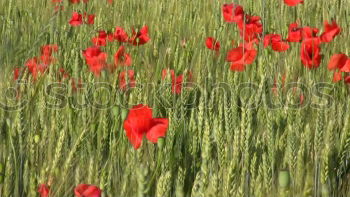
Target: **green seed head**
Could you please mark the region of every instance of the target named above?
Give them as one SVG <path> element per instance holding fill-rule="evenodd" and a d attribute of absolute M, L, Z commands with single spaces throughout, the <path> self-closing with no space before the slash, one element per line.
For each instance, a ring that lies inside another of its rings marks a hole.
<path fill-rule="evenodd" d="M 288 187 L 290 179 L 289 171 L 285 170 L 283 170 L 279 172 L 278 179 L 279 185 L 281 188 L 285 188 Z"/>
<path fill-rule="evenodd" d="M 3 173 L 4 173 L 4 166 L 1 162 L 0 164 L 0 174 Z"/>
<path fill-rule="evenodd" d="M 119 116 L 119 108 L 118 107 L 114 107 L 113 106 L 112 111 L 115 117 L 116 115 L 116 117 Z"/>
<path fill-rule="evenodd" d="M 322 196 L 327 196 L 325 197 L 330 196 L 330 193 L 327 185 L 325 184 L 323 184 L 321 190 Z"/>
<path fill-rule="evenodd" d="M 40 140 L 40 136 L 39 135 L 35 135 L 34 137 L 34 141 L 37 145 L 38 144 Z"/>
<path fill-rule="evenodd" d="M 121 119 L 124 120 L 126 118 L 127 114 L 127 110 L 126 109 L 122 109 L 121 114 Z"/>

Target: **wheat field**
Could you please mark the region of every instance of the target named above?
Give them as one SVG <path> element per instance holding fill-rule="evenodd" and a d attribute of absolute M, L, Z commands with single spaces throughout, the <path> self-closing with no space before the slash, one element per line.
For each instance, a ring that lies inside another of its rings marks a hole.
<path fill-rule="evenodd" d="M 220 0 L 152 0 L 148 1 L 132 0 L 91 0 L 87 2 L 73 3 L 68 0 L 59 1 L 45 0 L 0 0 L 0 7 L 0 178 L 0 197 L 101 197 L 133 197 L 201 196 L 207 197 L 350 197 L 350 86 L 343 81 L 333 82 L 333 72 L 327 67 L 334 54 L 344 53 L 350 57 L 350 10 L 350 0 L 305 0 L 303 4 L 291 7 L 285 4 L 283 0 L 238 0 L 227 2 Z M 291 41 L 289 50 L 280 53 L 264 46 L 260 38 L 272 33 L 279 33 L 284 38 L 289 35 L 288 25 L 294 22 L 319 29 L 318 35 L 325 31 L 324 22 L 334 20 L 342 30 L 332 41 L 321 45 L 322 60 L 317 68 L 311 69 L 305 67 L 300 59 L 300 43 Z M 255 46 L 257 57 L 242 72 L 232 71 L 226 57 L 228 51 L 244 42 L 237 25 L 223 20 L 222 5 L 230 3 L 242 5 L 245 13 L 260 17 L 263 29 Z M 166 119 L 166 133 L 154 142 L 150 136 L 144 137 L 140 146 L 136 148 L 127 133 L 126 123 L 129 118 L 132 124 L 142 124 L 143 119 L 132 120 L 131 109 L 140 103 L 151 107 L 153 117 Z M 147 26 L 149 37 L 145 44 L 113 41 L 101 46 L 106 62 L 101 69 L 89 65 L 86 50 L 94 44 L 90 41 L 99 31 L 114 32 L 117 26 L 123 28 L 129 36 Z M 27 61 L 43 52 L 43 45 L 56 45 L 48 64 L 37 64 L 33 72 Z M 72 21 L 72 12 L 96 15 L 92 25 L 84 14 L 82 24 L 76 25 Z M 99 190 L 98 195 L 80 194 L 76 187 L 80 184 L 87 184 Z M 220 42 L 220 50 L 211 50 L 206 47 L 206 37 L 213 37 Z M 126 46 L 124 56 L 117 61 L 114 54 L 122 46 Z M 350 72 L 344 72 L 344 81 Z"/>

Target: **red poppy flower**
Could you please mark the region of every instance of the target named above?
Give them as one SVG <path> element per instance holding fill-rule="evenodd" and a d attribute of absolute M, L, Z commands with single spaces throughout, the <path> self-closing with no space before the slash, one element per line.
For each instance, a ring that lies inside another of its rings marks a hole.
<path fill-rule="evenodd" d="M 282 52 L 288 50 L 290 47 L 288 43 L 284 41 L 282 41 L 282 36 L 278 34 L 266 34 L 264 38 L 264 45 L 265 49 L 268 45 L 272 45 L 271 46 L 274 51 Z"/>
<path fill-rule="evenodd" d="M 340 53 L 342 54 L 334 54 L 331 58 L 328 65 L 328 69 L 331 70 L 339 69 L 340 70 L 344 67 L 348 59 L 348 57 L 344 54 Z"/>
<path fill-rule="evenodd" d="M 289 6 L 295 6 L 299 4 L 303 4 L 305 2 L 302 0 L 284 0 L 284 3 Z"/>
<path fill-rule="evenodd" d="M 114 37 L 113 33 L 108 33 L 107 35 L 107 39 L 109 42 L 113 42 L 114 41 Z"/>
<path fill-rule="evenodd" d="M 94 73 L 97 76 L 99 76 L 102 69 L 105 67 L 107 58 L 107 54 L 101 51 L 99 47 L 90 47 L 85 50 L 83 50 L 83 54 L 85 58 L 86 62 L 89 67 L 90 71 Z"/>
<path fill-rule="evenodd" d="M 331 58 L 328 65 L 328 69 L 331 70 L 335 70 L 333 77 L 333 82 L 337 82 L 341 80 L 342 78 L 342 72 L 350 72 L 350 59 L 344 54 L 334 54 Z"/>
<path fill-rule="evenodd" d="M 290 47 L 290 46 L 287 42 L 283 41 L 280 41 L 276 42 L 272 42 L 271 46 L 274 51 L 281 52 L 287 51 Z"/>
<path fill-rule="evenodd" d="M 38 72 L 36 70 L 38 62 L 37 63 L 37 58 L 35 57 L 33 58 L 32 58 L 26 61 L 25 65 L 26 65 L 30 73 L 31 72 L 34 76 L 34 73 Z"/>
<path fill-rule="evenodd" d="M 113 3 L 113 0 L 107 0 L 108 3 L 111 4 Z"/>
<path fill-rule="evenodd" d="M 212 37 L 208 37 L 206 40 L 206 44 L 207 48 L 212 50 L 219 51 L 220 49 L 220 42 L 215 39 Z"/>
<path fill-rule="evenodd" d="M 302 39 L 302 29 L 296 22 L 289 25 L 289 31 L 287 40 L 290 42 L 300 42 Z"/>
<path fill-rule="evenodd" d="M 245 20 L 240 21 L 237 23 L 240 31 L 240 36 L 245 39 L 243 40 L 250 41 L 256 39 L 262 33 L 263 29 L 262 22 L 261 24 L 261 19 L 259 16 L 255 16 L 245 15 Z"/>
<path fill-rule="evenodd" d="M 227 22 L 232 22 L 237 23 L 243 21 L 244 15 L 244 11 L 242 6 L 232 3 L 230 4 L 224 4 L 222 7 L 222 11 L 224 19 Z"/>
<path fill-rule="evenodd" d="M 13 70 L 14 74 L 14 80 L 16 81 L 19 77 L 21 69 L 20 68 L 16 68 Z"/>
<path fill-rule="evenodd" d="M 303 93 L 301 93 L 300 95 L 299 102 L 300 100 L 300 105 L 303 105 L 305 98 Z"/>
<path fill-rule="evenodd" d="M 41 47 L 41 54 L 40 59 L 43 64 L 46 64 L 48 65 L 51 64 L 54 60 L 55 62 L 55 58 L 52 57 L 52 53 L 58 51 L 58 46 L 56 45 L 45 45 Z"/>
<path fill-rule="evenodd" d="M 69 22 L 70 25 L 76 27 L 74 26 L 78 26 L 82 24 L 83 23 L 82 16 L 82 15 L 77 12 L 74 12 L 73 11 L 72 16 Z"/>
<path fill-rule="evenodd" d="M 350 59 L 349 57 L 345 64 L 340 70 L 342 72 L 348 72 L 349 74 L 350 70 Z"/>
<path fill-rule="evenodd" d="M 136 86 L 136 81 L 134 75 L 134 71 L 132 70 L 128 70 L 126 71 L 122 71 L 119 75 L 119 87 L 121 90 L 125 90 L 129 87 L 130 88 L 132 88 Z M 128 83 L 127 81 L 128 79 Z"/>
<path fill-rule="evenodd" d="M 125 32 L 123 28 L 117 26 L 115 29 L 114 35 L 114 39 L 120 42 L 127 42 L 128 40 L 128 36 L 126 32 Z"/>
<path fill-rule="evenodd" d="M 74 189 L 74 193 L 76 197 L 101 197 L 101 194 L 102 192 L 97 186 L 85 184 L 81 184 L 75 187 L 77 188 Z"/>
<path fill-rule="evenodd" d="M 162 72 L 162 80 L 164 80 L 167 76 L 169 72 L 172 80 L 175 76 L 175 73 L 173 69 L 169 70 L 167 69 L 163 69 Z"/>
<path fill-rule="evenodd" d="M 130 39 L 129 38 L 129 42 L 136 46 L 146 44 L 150 39 L 148 33 L 148 26 L 143 26 L 145 27 L 142 27 L 140 31 L 136 33 L 134 29 L 132 29 L 132 35 Z"/>
<path fill-rule="evenodd" d="M 172 92 L 176 94 L 181 94 L 183 85 L 183 75 L 181 74 L 182 75 L 175 76 L 173 77 L 172 82 Z"/>
<path fill-rule="evenodd" d="M 40 55 L 40 61 L 41 61 L 43 65 L 49 65 L 55 61 L 57 59 L 53 58 L 55 57 L 42 55 L 41 57 Z"/>
<path fill-rule="evenodd" d="M 152 113 L 152 109 L 146 105 L 140 104 L 135 106 L 130 110 L 126 119 L 124 122 L 124 128 L 126 132 L 126 136 L 127 136 L 131 144 L 133 145 L 134 149 L 138 149 L 141 145 L 143 137 L 145 134 L 147 139 L 153 143 L 157 143 L 159 138 L 165 137 L 168 127 L 168 118 L 153 118 Z"/>
<path fill-rule="evenodd" d="M 95 16 L 94 14 L 87 14 L 89 15 L 84 14 L 84 17 L 86 21 L 85 22 L 86 24 L 93 25 L 94 24 Z"/>
<path fill-rule="evenodd" d="M 96 46 L 106 46 L 107 40 L 107 33 L 104 31 L 99 31 L 99 35 L 96 37 L 92 38 L 92 43 Z"/>
<path fill-rule="evenodd" d="M 41 47 L 41 54 L 39 57 L 35 57 L 30 59 L 25 62 L 25 66 L 29 69 L 28 70 L 32 75 L 34 79 L 35 80 L 38 74 L 38 72 L 43 73 L 44 73 L 50 64 L 55 61 L 55 58 L 51 56 L 53 52 L 57 52 L 58 50 L 58 46 L 56 45 L 45 45 Z"/>
<path fill-rule="evenodd" d="M 322 57 L 322 56 L 320 53 L 320 43 L 321 43 L 319 38 L 311 38 L 304 40 L 301 45 L 301 47 L 300 56 L 303 64 L 310 69 L 319 67 Z"/>
<path fill-rule="evenodd" d="M 175 71 L 172 69 L 163 69 L 162 72 L 162 80 L 163 80 L 168 76 L 166 75 L 170 74 L 172 85 L 172 93 L 177 94 L 181 94 L 183 86 L 184 78 L 184 74 L 181 74 L 177 76 L 175 75 Z M 192 73 L 190 72 L 188 72 L 186 76 L 187 76 L 187 81 L 191 81 L 192 79 Z"/>
<path fill-rule="evenodd" d="M 58 50 L 58 45 L 45 45 L 41 47 L 41 55 L 46 56 L 51 56 L 53 52 L 57 52 Z"/>
<path fill-rule="evenodd" d="M 49 193 L 50 193 L 49 187 L 45 184 L 41 184 L 40 186 L 39 184 L 38 192 L 40 195 L 40 197 L 49 197 Z"/>
<path fill-rule="evenodd" d="M 314 28 L 307 26 L 306 26 L 302 28 L 302 39 L 314 38 L 317 37 L 317 32 L 318 34 L 319 30 L 318 28 Z"/>
<path fill-rule="evenodd" d="M 40 63 L 40 59 L 39 61 L 37 57 L 33 57 L 35 58 L 32 58 L 26 61 L 25 66 L 29 69 L 27 70 L 31 73 L 34 80 L 36 79 L 39 72 L 42 73 L 44 73 L 48 67 L 48 66 L 49 65 Z"/>
<path fill-rule="evenodd" d="M 252 64 L 254 62 L 255 58 L 257 55 L 257 51 L 253 46 L 253 45 L 256 41 L 254 39 L 254 41 L 247 43 L 241 44 L 240 46 L 229 51 L 227 54 L 226 60 L 229 62 L 231 62 L 231 66 L 230 69 L 234 71 L 240 71 L 238 72 L 244 71 L 246 65 Z"/>
<path fill-rule="evenodd" d="M 324 24 L 324 33 L 322 33 L 320 37 L 322 42 L 330 42 L 341 32 L 341 28 L 339 27 L 335 21 L 332 21 L 332 24 L 329 24 L 328 21 L 325 21 Z"/>
<path fill-rule="evenodd" d="M 333 82 L 337 82 L 341 80 L 342 78 L 342 72 L 338 71 L 335 71 L 333 75 Z"/>
<path fill-rule="evenodd" d="M 317 34 L 319 30 L 316 28 L 309 27 L 307 26 L 303 27 L 299 27 L 298 23 L 296 22 L 289 25 L 289 31 L 287 41 L 292 42 L 299 42 L 303 40 L 304 39 L 312 38 L 316 37 L 316 33 Z"/>
<path fill-rule="evenodd" d="M 264 37 L 264 39 L 263 44 L 265 48 L 269 46 L 272 42 L 278 42 L 282 40 L 282 36 L 279 34 L 266 34 Z"/>
<path fill-rule="evenodd" d="M 131 56 L 127 53 L 125 53 L 125 48 L 124 46 L 120 46 L 117 52 L 115 53 L 114 58 L 114 62 L 115 66 L 119 65 L 126 66 L 130 66 L 132 62 Z"/>

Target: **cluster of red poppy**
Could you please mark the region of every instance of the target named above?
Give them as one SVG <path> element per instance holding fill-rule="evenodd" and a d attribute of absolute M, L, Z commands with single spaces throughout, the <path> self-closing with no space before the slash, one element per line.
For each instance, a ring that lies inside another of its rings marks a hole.
<path fill-rule="evenodd" d="M 230 4 L 224 4 L 222 8 L 223 17 L 226 22 L 236 24 L 239 30 L 240 35 L 244 42 L 229 50 L 226 55 L 226 61 L 230 63 L 230 69 L 234 71 L 244 71 L 246 66 L 252 64 L 255 60 L 258 52 L 256 46 L 259 42 L 263 42 L 264 48 L 271 47 L 272 50 L 279 52 L 287 51 L 290 47 L 290 43 L 295 42 L 301 42 L 300 58 L 303 65 L 308 68 L 318 68 L 322 59 L 321 48 L 321 43 L 329 43 L 342 31 L 335 21 L 330 24 L 326 20 L 324 24 L 324 32 L 319 36 L 317 36 L 319 29 L 306 26 L 301 28 L 297 22 L 289 25 L 288 37 L 284 40 L 282 35 L 274 33 L 263 35 L 263 27 L 260 16 L 255 16 L 245 13 L 243 7 L 233 3 Z M 89 69 L 96 77 L 100 76 L 102 70 L 106 69 L 113 73 L 119 65 L 128 67 L 132 65 L 132 59 L 130 54 L 126 52 L 126 44 L 137 46 L 146 44 L 150 39 L 147 26 L 142 27 L 137 33 L 133 28 L 130 35 L 121 27 L 117 26 L 114 32 L 110 33 L 103 30 L 99 31 L 97 36 L 91 39 L 93 46 L 86 48 L 82 53 L 86 63 Z M 135 149 L 140 149 L 144 137 L 152 143 L 157 143 L 160 138 L 165 137 L 169 126 L 169 118 L 154 118 L 152 108 L 142 103 L 131 108 L 124 122 L 124 128 L 127 138 Z M 39 73 L 44 73 L 55 60 L 53 53 L 58 51 L 58 45 L 46 45 L 41 47 L 41 52 L 40 56 L 32 58 L 26 61 L 25 65 L 35 80 Z M 328 65 L 328 70 L 334 70 L 334 83 L 343 79 L 343 73 L 350 73 L 350 58 L 346 55 L 341 53 L 333 55 Z M 171 89 L 173 94 L 181 94 L 185 76 L 188 81 L 192 80 L 192 72 L 176 75 L 174 70 L 165 68 L 162 72 L 162 81 L 170 76 L 172 84 Z M 76 197 L 100 197 L 102 192 L 97 186 L 85 184 L 80 184 L 73 190 Z M 135 71 L 130 69 L 119 72 L 119 89 L 126 90 L 136 86 Z M 69 24 L 75 27 L 84 24 L 94 25 L 95 15 L 83 13 L 73 12 Z M 114 56 L 114 63 L 108 64 L 108 54 L 100 48 L 104 47 L 113 42 L 118 42 L 120 45 Z M 221 43 L 213 37 L 208 37 L 205 42 L 207 48 L 214 51 L 219 55 Z M 60 81 L 71 79 L 73 88 L 77 87 L 77 81 L 71 77 L 63 68 L 59 69 Z M 41 197 L 49 197 L 50 191 L 49 187 L 45 184 L 40 184 L 38 191 Z M 289 6 L 295 6 L 303 3 L 303 0 L 284 0 L 284 3 Z M 82 3 L 88 3 L 90 0 L 69 0 L 71 4 Z M 19 78 L 21 69 L 15 69 L 14 74 L 15 81 Z M 350 77 L 348 74 L 344 79 L 345 82 L 350 83 Z M 52 3 L 62 3 L 62 0 L 52 0 Z M 277 92 L 276 80 L 272 91 Z M 303 95 L 299 95 L 301 104 L 304 99 Z M 282 78 L 282 87 L 285 80 L 285 74 Z M 78 86 L 82 85 L 80 79 Z M 109 4 L 114 1 L 108 0 Z"/>
<path fill-rule="evenodd" d="M 108 33 L 103 30 L 99 31 L 97 36 L 93 37 L 91 40 L 93 45 L 82 51 L 83 56 L 89 69 L 94 75 L 98 77 L 104 69 L 114 72 L 118 66 L 131 66 L 132 62 L 132 59 L 130 54 L 126 52 L 126 45 L 122 45 L 125 43 L 135 46 L 145 45 L 150 39 L 148 32 L 148 26 L 144 26 L 137 32 L 133 27 L 130 36 L 128 34 L 122 27 L 117 26 L 114 32 Z M 119 73 L 119 86 L 121 90 L 125 90 L 129 88 L 135 87 L 136 83 L 134 70 L 126 70 Z M 73 12 L 69 24 L 75 27 L 85 24 L 94 25 L 95 14 L 81 14 L 77 12 Z M 38 71 L 43 73 L 46 69 L 48 64 L 40 64 L 36 57 L 27 61 L 26 64 L 35 79 Z M 106 44 L 114 41 L 119 42 L 120 46 L 114 55 L 114 63 L 108 63 L 108 54 L 100 48 L 108 45 Z M 172 92 L 175 94 L 180 94 L 182 89 L 183 79 L 183 75 L 175 76 L 175 73 L 172 69 Z M 70 78 L 69 74 L 62 68 L 60 70 L 61 75 L 59 81 L 65 80 Z M 82 3 L 88 3 L 88 0 L 69 0 L 69 2 L 73 4 Z M 51 2 L 58 6 L 61 6 L 62 0 L 52 0 Z M 21 69 L 14 69 L 15 79 L 17 79 Z M 73 89 L 76 89 L 76 79 L 71 78 Z M 114 1 L 108 0 L 109 4 Z M 79 80 L 79 84 L 81 84 L 81 80 Z"/>
<path fill-rule="evenodd" d="M 83 24 L 87 24 L 90 25 L 94 24 L 95 15 L 93 14 L 85 14 L 87 13 L 81 14 L 77 12 L 73 12 L 72 15 L 71 20 L 70 18 L 69 24 L 72 26 L 79 26 Z"/>
<path fill-rule="evenodd" d="M 40 56 L 31 58 L 26 61 L 25 63 L 25 67 L 21 68 L 15 68 L 14 71 L 14 80 L 18 80 L 21 74 L 23 74 L 25 70 L 29 70 L 28 71 L 31 75 L 34 81 L 35 80 L 36 80 L 39 74 L 43 74 L 48 70 L 50 65 L 54 63 L 57 60 L 53 57 L 53 53 L 58 51 L 58 45 L 54 44 L 50 44 L 52 45 L 45 45 L 41 47 L 41 49 Z M 82 87 L 82 82 L 80 79 L 78 80 L 74 78 L 70 77 L 69 73 L 67 72 L 62 68 L 59 69 L 58 78 L 59 82 L 61 82 L 65 80 L 70 80 L 71 82 L 72 87 L 73 91 L 76 91 L 77 89 Z"/>
<path fill-rule="evenodd" d="M 341 29 L 334 20 L 330 23 L 327 21 L 324 22 L 324 32 L 318 36 L 319 29 L 307 26 L 302 27 L 296 22 L 289 25 L 288 36 L 286 39 L 282 39 L 282 35 L 274 33 L 262 36 L 263 28 L 260 17 L 246 14 L 242 6 L 232 3 L 222 5 L 222 12 L 225 22 L 236 24 L 240 32 L 240 36 L 244 39 L 245 42 L 227 52 L 226 61 L 230 62 L 230 69 L 234 71 L 245 71 L 245 66 L 253 63 L 256 57 L 258 52 L 254 45 L 263 42 L 264 48 L 271 46 L 272 50 L 279 52 L 286 52 L 290 47 L 290 43 L 295 42 L 301 42 L 300 56 L 301 62 L 304 66 L 310 69 L 319 68 L 323 56 L 321 53 L 321 44 L 331 42 L 336 36 L 340 34 Z M 212 37 L 208 37 L 205 43 L 208 49 L 214 50 L 218 53 L 220 49 L 220 42 Z M 285 0 L 285 3 L 291 7 L 304 2 L 301 0 Z M 341 78 L 341 72 L 348 72 L 343 69 L 335 73 L 334 77 L 334 81 L 339 81 Z"/>
<path fill-rule="evenodd" d="M 76 197 L 101 197 L 101 193 L 102 193 L 101 189 L 94 185 L 82 184 L 79 185 L 74 188 L 74 193 Z M 38 192 L 40 196 L 41 197 L 49 197 L 50 195 L 50 188 L 45 184 L 41 184 L 40 186 L 39 184 Z"/>
<path fill-rule="evenodd" d="M 117 41 L 120 43 L 129 43 L 135 46 L 143 45 L 147 43 L 150 39 L 148 33 L 148 26 L 145 26 L 141 28 L 139 32 L 135 32 L 134 28 L 133 30 L 132 28 L 132 33 L 130 37 L 128 35 L 125 30 L 121 27 L 117 26 L 114 32 L 112 33 L 107 33 L 107 32 L 103 30 L 99 31 L 99 32 L 98 36 L 92 38 L 92 43 L 96 46 L 106 46 L 108 41 L 109 42 Z"/>
<path fill-rule="evenodd" d="M 52 63 L 53 63 L 57 60 L 53 57 L 53 52 L 57 52 L 58 50 L 58 46 L 56 45 L 45 45 L 41 47 L 41 51 L 40 56 L 31 58 L 26 61 L 25 64 L 26 68 L 31 74 L 35 81 L 39 73 L 44 73 Z M 24 70 L 16 67 L 14 70 L 14 80 L 18 79 L 20 75 L 20 72 Z"/>
<path fill-rule="evenodd" d="M 101 71 L 105 68 L 109 68 L 109 70 L 113 72 L 118 66 L 131 66 L 132 62 L 132 58 L 129 54 L 125 52 L 125 46 L 121 45 L 117 51 L 114 56 L 114 64 L 107 64 L 107 53 L 103 52 L 101 49 L 102 46 L 106 46 L 108 42 L 118 41 L 120 43 L 129 43 L 135 46 L 146 44 L 150 39 L 148 33 L 148 27 L 144 26 L 137 34 L 133 28 L 132 34 L 130 38 L 123 28 L 117 26 L 114 33 L 108 33 L 103 30 L 99 31 L 98 36 L 92 38 L 92 42 L 95 46 L 90 47 L 83 51 L 84 56 L 87 64 L 91 72 L 93 72 L 96 76 L 100 76 Z"/>
<path fill-rule="evenodd" d="M 130 54 L 126 52 L 126 47 L 124 44 L 129 44 L 135 46 L 145 45 L 150 39 L 148 32 L 148 26 L 144 26 L 137 33 L 133 28 L 130 37 L 122 27 L 117 26 L 114 32 L 108 33 L 103 30 L 99 31 L 97 36 L 96 36 L 91 39 L 93 46 L 89 47 L 82 52 L 86 63 L 92 73 L 98 77 L 103 69 L 107 69 L 112 72 L 114 72 L 118 66 L 131 66 L 132 62 L 132 59 Z M 152 109 L 145 105 L 141 104 L 133 107 L 129 112 L 128 116 L 124 122 L 124 128 L 126 132 L 126 135 L 135 149 L 138 149 L 141 145 L 144 134 L 148 140 L 154 143 L 157 143 L 158 139 L 165 136 L 168 126 L 168 119 L 164 118 L 152 118 Z M 125 90 L 129 88 L 135 87 L 136 83 L 134 70 L 124 70 L 119 73 L 119 87 L 121 90 Z M 114 62 L 111 64 L 107 64 L 108 54 L 102 51 L 101 48 L 114 41 L 118 42 L 120 45 L 114 56 Z M 177 94 L 181 93 L 183 79 L 183 75 L 175 76 L 175 73 L 172 69 L 171 73 L 172 79 L 172 92 Z M 77 26 L 83 24 L 83 17 L 78 13 L 74 12 L 72 18 L 69 22 L 71 26 Z M 93 22 L 90 23 L 89 16 L 88 16 L 86 24 L 93 24 Z M 91 15 L 91 21 L 93 21 L 94 15 Z M 85 197 L 90 196 L 87 194 L 81 195 Z M 77 0 L 71 3 L 79 3 Z M 78 197 L 77 192 L 76 191 L 75 193 Z M 108 2 L 112 3 L 111 0 Z"/>

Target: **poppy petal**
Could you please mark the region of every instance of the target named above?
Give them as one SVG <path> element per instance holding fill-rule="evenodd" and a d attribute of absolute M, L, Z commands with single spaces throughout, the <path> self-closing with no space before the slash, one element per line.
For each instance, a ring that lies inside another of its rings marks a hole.
<path fill-rule="evenodd" d="M 244 64 L 242 64 L 232 63 L 230 67 L 230 68 L 232 71 L 236 71 L 241 72 L 245 70 L 245 68 Z"/>
<path fill-rule="evenodd" d="M 342 73 L 340 72 L 334 72 L 333 78 L 333 82 L 337 82 L 341 80 L 342 78 Z"/>
<path fill-rule="evenodd" d="M 342 68 L 339 70 L 342 72 L 350 72 L 350 58 L 348 58 L 346 62 Z"/>
<path fill-rule="evenodd" d="M 165 137 L 168 127 L 168 125 L 169 123 L 167 118 L 153 118 L 152 121 L 152 125 L 153 125 L 149 131 L 147 132 L 146 137 L 147 139 L 153 143 L 157 143 L 159 137 Z"/>
<path fill-rule="evenodd" d="M 331 70 L 339 68 L 342 68 L 345 64 L 347 61 L 348 57 L 344 54 L 334 54 L 331 58 L 328 65 L 328 69 Z"/>
<path fill-rule="evenodd" d="M 97 186 L 93 185 L 83 184 L 79 184 L 81 185 L 76 186 L 74 190 L 74 193 L 76 197 L 101 197 L 101 192 L 102 192 Z"/>
<path fill-rule="evenodd" d="M 271 46 L 274 51 L 282 52 L 287 51 L 290 47 L 290 46 L 287 42 L 279 41 L 277 42 L 272 42 L 272 45 Z"/>
<path fill-rule="evenodd" d="M 302 0 L 284 0 L 284 3 L 289 6 L 296 6 L 296 5 L 304 3 L 304 1 Z"/>

